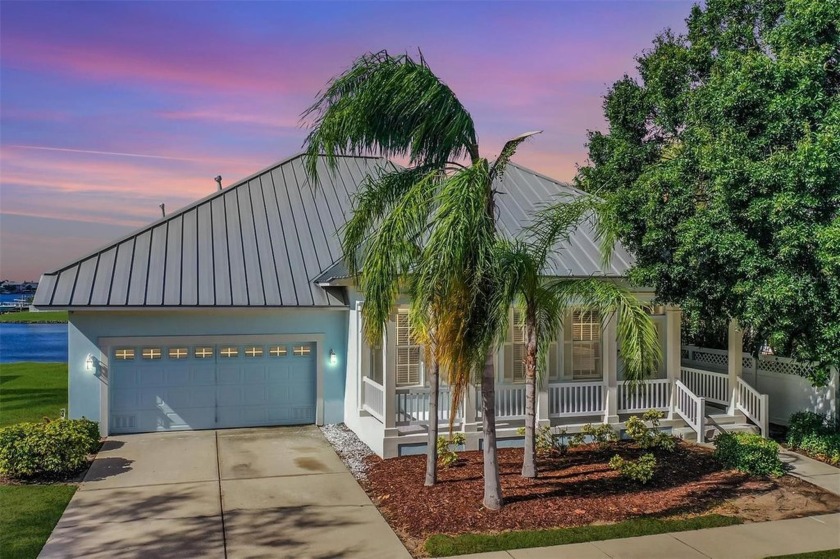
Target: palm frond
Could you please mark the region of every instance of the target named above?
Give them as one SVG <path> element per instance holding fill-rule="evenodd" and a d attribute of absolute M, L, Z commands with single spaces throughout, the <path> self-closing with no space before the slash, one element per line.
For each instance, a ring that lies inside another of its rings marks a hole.
<path fill-rule="evenodd" d="M 440 183 L 438 173 L 428 173 L 410 186 L 396 202 L 364 245 L 347 246 L 347 249 L 361 248 L 361 268 L 356 276 L 360 291 L 364 294 L 365 304 L 362 310 L 365 335 L 369 343 L 375 343 L 381 339 L 384 329 L 401 289 L 407 287 L 406 278 L 416 265 L 422 253 L 420 244 L 428 222 L 430 212 L 434 206 L 430 204 Z"/>
<path fill-rule="evenodd" d="M 378 154 L 387 158 L 408 156 L 412 165 L 419 164 L 441 168 L 449 161 L 468 156 L 474 161 L 478 159 L 477 139 L 473 119 L 449 87 L 432 72 L 422 57 L 417 62 L 408 55 L 391 56 L 386 50 L 362 56 L 347 70 L 332 80 L 326 89 L 304 113 L 302 118 L 309 121 L 310 132 L 304 142 L 307 173 L 317 181 L 317 159 L 323 153 L 329 165 L 334 166 L 337 154 Z"/>
<path fill-rule="evenodd" d="M 522 232 L 530 246 L 531 252 L 538 269 L 543 269 L 550 253 L 557 244 L 567 240 L 575 230 L 576 226 L 586 218 L 593 215 L 598 200 L 588 195 L 574 197 L 567 195 L 558 198 L 553 202 L 538 209 L 530 225 Z"/>
<path fill-rule="evenodd" d="M 379 225 L 408 192 L 412 191 L 416 195 L 423 196 L 422 189 L 427 189 L 426 196 L 429 201 L 433 200 L 436 192 L 436 184 L 441 177 L 440 172 L 425 166 L 402 169 L 396 169 L 392 166 L 387 166 L 374 175 L 370 175 L 364 179 L 353 199 L 353 213 L 341 231 L 341 240 L 343 255 L 350 275 L 356 277 L 361 269 L 360 264 L 364 245 Z M 411 190 L 418 186 L 421 190 Z"/>
<path fill-rule="evenodd" d="M 491 181 L 503 176 L 505 170 L 510 160 L 515 153 L 519 145 L 534 135 L 542 133 L 542 131 L 527 132 L 507 141 L 499 155 L 491 167 L 490 173 Z"/>

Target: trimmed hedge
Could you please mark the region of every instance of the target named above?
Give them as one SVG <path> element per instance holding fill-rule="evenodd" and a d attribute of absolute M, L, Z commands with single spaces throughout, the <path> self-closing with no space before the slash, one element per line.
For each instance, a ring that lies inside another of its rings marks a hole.
<path fill-rule="evenodd" d="M 100 443 L 98 426 L 95 422 L 84 419 L 64 419 L 43 423 L 21 423 L 0 429 L 0 476 L 14 479 L 49 478 L 63 478 L 75 473 L 87 466 L 87 456 L 98 450 Z"/>
<path fill-rule="evenodd" d="M 840 434 L 836 426 L 828 423 L 825 415 L 808 412 L 799 412 L 791 415 L 786 441 L 791 448 L 801 450 L 833 465 L 840 464 Z"/>
<path fill-rule="evenodd" d="M 748 433 L 721 433 L 715 439 L 715 456 L 726 468 L 733 468 L 754 475 L 765 475 L 780 476 L 784 474 L 784 468 L 779 456 L 779 445 L 774 441 L 763 438 L 759 435 Z"/>

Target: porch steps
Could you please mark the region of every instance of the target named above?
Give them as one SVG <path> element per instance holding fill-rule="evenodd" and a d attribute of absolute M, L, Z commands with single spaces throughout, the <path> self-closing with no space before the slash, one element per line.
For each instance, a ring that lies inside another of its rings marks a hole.
<path fill-rule="evenodd" d="M 712 406 L 707 406 L 704 425 L 705 429 L 704 442 L 712 442 L 717 435 L 722 432 L 739 433 L 759 433 L 760 429 L 755 425 L 748 422 L 746 418 L 742 413 L 728 414 L 723 410 Z M 695 430 L 687 426 L 672 429 L 672 434 L 678 438 L 695 441 L 697 437 Z"/>

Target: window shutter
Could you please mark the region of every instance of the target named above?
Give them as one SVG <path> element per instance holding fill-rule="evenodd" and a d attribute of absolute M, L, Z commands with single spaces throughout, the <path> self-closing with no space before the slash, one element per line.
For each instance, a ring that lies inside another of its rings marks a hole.
<path fill-rule="evenodd" d="M 574 323 L 573 325 L 574 312 L 568 310 L 564 318 L 563 337 L 563 354 L 564 360 L 562 370 L 562 378 L 569 381 L 572 377 L 573 348 L 572 344 Z"/>
<path fill-rule="evenodd" d="M 395 317 L 396 357 L 396 384 L 400 386 L 420 384 L 420 363 L 421 349 L 411 332 L 408 311 L 404 309 L 399 309 Z"/>

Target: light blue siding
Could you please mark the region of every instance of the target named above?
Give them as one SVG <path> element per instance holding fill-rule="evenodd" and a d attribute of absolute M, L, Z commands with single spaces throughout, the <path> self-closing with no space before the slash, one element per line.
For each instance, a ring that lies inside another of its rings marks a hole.
<path fill-rule="evenodd" d="M 214 309 L 208 310 L 151 311 L 139 312 L 99 311 L 71 311 L 68 326 L 69 348 L 68 352 L 70 416 L 100 421 L 107 415 L 108 403 L 102 395 L 107 393 L 103 386 L 108 382 L 107 370 L 86 371 L 85 361 L 89 353 L 106 364 L 106 356 L 102 354 L 103 338 L 203 336 L 294 335 L 310 334 L 324 336 L 320 351 L 314 358 L 321 361 L 323 380 L 323 419 L 325 423 L 336 423 L 344 421 L 344 395 L 347 355 L 348 311 L 335 309 L 263 309 L 255 310 Z M 335 351 L 337 363 L 332 365 L 329 359 L 330 350 Z"/>

